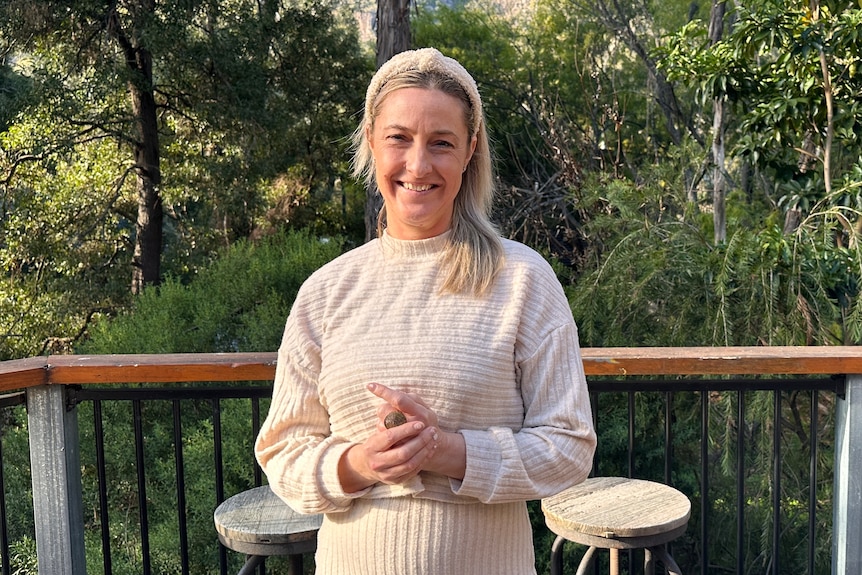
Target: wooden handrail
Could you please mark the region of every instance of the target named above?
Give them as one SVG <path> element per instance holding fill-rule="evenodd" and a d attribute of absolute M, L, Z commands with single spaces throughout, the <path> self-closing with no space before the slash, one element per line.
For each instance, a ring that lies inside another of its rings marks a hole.
<path fill-rule="evenodd" d="M 850 346 L 781 346 L 770 347 L 758 346 L 754 347 L 657 347 L 635 348 L 586 348 L 582 350 L 585 371 L 588 376 L 675 375 L 814 375 L 857 374 L 862 373 L 862 347 Z"/>
<path fill-rule="evenodd" d="M 224 381 L 272 381 L 275 372 L 276 352 L 255 353 L 151 354 L 46 356 L 0 362 L 0 392 L 47 384 L 167 383 L 173 382 Z M 589 376 L 682 375 L 822 375 L 862 373 L 862 347 L 848 346 L 787 346 L 783 347 L 657 347 L 635 348 L 582 348 L 585 372 Z"/>

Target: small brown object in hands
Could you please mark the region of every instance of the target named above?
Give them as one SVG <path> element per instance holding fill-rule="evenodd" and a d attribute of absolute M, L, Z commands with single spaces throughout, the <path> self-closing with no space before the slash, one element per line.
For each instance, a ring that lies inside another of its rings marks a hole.
<path fill-rule="evenodd" d="M 401 411 L 395 410 L 387 415 L 384 420 L 384 424 L 387 429 L 399 426 L 407 422 L 405 415 Z"/>

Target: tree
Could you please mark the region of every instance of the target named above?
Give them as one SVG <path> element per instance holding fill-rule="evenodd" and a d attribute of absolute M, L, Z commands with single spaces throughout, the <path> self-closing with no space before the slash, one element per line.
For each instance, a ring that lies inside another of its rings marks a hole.
<path fill-rule="evenodd" d="M 777 3 L 766 0 L 747 3 L 736 10 L 734 29 L 718 42 L 707 38 L 702 24 L 694 22 L 671 36 L 662 52 L 662 63 L 671 78 L 697 89 L 703 101 L 727 102 L 736 120 L 727 127 L 733 155 L 744 165 L 751 164 L 770 185 L 764 186 L 771 199 L 783 207 L 786 215 L 785 230 L 790 233 L 819 201 L 831 198 L 829 202 L 862 208 L 855 194 L 833 193 L 834 183 L 849 175 L 860 157 L 859 135 L 862 131 L 862 113 L 858 101 L 862 81 L 856 71 L 862 57 L 862 37 L 858 31 L 862 18 L 862 11 L 853 3 L 842 1 L 823 6 L 818 2 Z"/>
<path fill-rule="evenodd" d="M 654 55 L 652 49 L 657 27 L 654 23 L 654 15 L 643 2 L 609 2 L 602 0 L 592 3 L 585 3 L 578 0 L 571 0 L 573 5 L 584 18 L 595 20 L 606 28 L 613 37 L 624 43 L 645 67 L 655 98 L 664 117 L 666 130 L 672 142 L 677 145 L 681 144 L 684 130 L 698 141 L 703 141 L 700 131 L 683 109 L 675 93 L 673 84 L 669 81 Z M 692 4 L 689 8 L 689 12 L 697 7 Z"/>
<path fill-rule="evenodd" d="M 118 4 L 108 6 L 106 17 L 108 34 L 120 49 L 128 76 L 127 81 L 134 127 L 131 141 L 135 162 L 134 167 L 137 202 L 137 215 L 134 252 L 132 260 L 131 293 L 139 293 L 143 286 L 159 284 L 161 274 L 161 259 L 163 214 L 162 199 L 158 190 L 161 180 L 159 134 L 153 75 L 153 56 L 145 40 L 146 21 L 153 20 L 156 15 L 156 0 L 142 0 L 128 3 L 121 14 Z"/>
<path fill-rule="evenodd" d="M 725 201 L 727 184 L 725 174 L 726 169 L 725 160 L 725 132 L 727 121 L 725 110 L 725 100 L 724 95 L 718 94 L 713 99 L 712 147 L 713 165 L 713 217 L 714 239 L 715 244 L 720 244 L 726 240 L 726 220 Z M 710 45 L 714 45 L 720 41 L 723 35 L 724 25 L 724 18 L 726 11 L 726 0 L 713 0 L 708 27 L 708 33 Z"/>
<path fill-rule="evenodd" d="M 177 143 L 178 131 L 201 120 L 213 122 L 213 129 L 223 133 L 243 130 L 234 123 L 239 120 L 275 131 L 301 115 L 273 107 L 282 99 L 279 91 L 300 79 L 290 75 L 292 63 L 284 60 L 292 50 L 291 42 L 305 43 L 310 56 L 322 39 L 309 44 L 302 37 L 315 20 L 299 14 L 315 14 L 330 27 L 338 26 L 330 6 L 292 6 L 277 2 L 221 2 L 210 0 L 176 3 L 157 3 L 151 0 L 43 2 L 36 11 L 29 2 L 14 0 L 5 4 L 0 15 L 10 26 L 6 33 L 18 39 L 19 49 L 37 56 L 36 66 L 53 76 L 59 104 L 51 111 L 72 137 L 87 134 L 95 138 L 109 138 L 132 152 L 127 171 L 133 177 L 137 208 L 132 259 L 132 292 L 160 281 L 166 184 L 164 160 L 167 146 Z M 340 46 L 320 52 L 315 65 L 319 71 L 329 64 L 335 71 L 352 65 L 355 72 L 358 54 L 355 32 Z M 53 49 L 52 69 L 47 69 L 41 47 L 47 42 Z M 327 97 L 351 100 L 330 91 Z M 303 102 L 299 109 L 308 109 L 314 102 Z M 119 96 L 124 90 L 127 95 L 125 103 Z M 307 79 L 315 81 L 318 71 Z M 64 98 L 63 90 L 74 92 Z M 351 58 L 344 49 L 354 50 Z M 339 81 L 348 82 L 354 75 Z"/>
<path fill-rule="evenodd" d="M 136 231 L 142 187 L 163 223 L 150 218 L 160 271 L 152 283 L 167 275 L 187 280 L 217 249 L 240 238 L 269 233 L 278 226 L 312 226 L 321 234 L 353 234 L 354 185 L 350 182 L 345 137 L 354 121 L 373 64 L 360 49 L 355 23 L 326 2 L 301 3 L 207 0 L 155 4 L 154 13 L 134 12 L 139 18 L 130 24 L 131 5 L 86 0 L 32 4 L 15 0 L 0 4 L 0 38 L 8 39 L 12 94 L 20 106 L 0 135 L 0 258 L 7 281 L 0 288 L 0 332 L 17 335 L 0 342 L 3 356 L 13 357 L 63 349 L 84 330 L 93 314 L 111 313 L 127 302 L 129 269 L 143 234 Z M 131 93 L 142 103 L 140 62 L 148 60 L 134 48 L 146 49 L 153 77 L 149 88 L 155 110 L 155 131 L 145 148 Z M 119 20 L 108 26 L 112 9 Z M 146 159 L 152 169 L 140 169 Z"/>

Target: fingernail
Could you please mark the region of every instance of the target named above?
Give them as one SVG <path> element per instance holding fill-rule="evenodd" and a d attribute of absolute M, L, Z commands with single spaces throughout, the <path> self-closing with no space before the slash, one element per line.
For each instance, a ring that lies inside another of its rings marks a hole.
<path fill-rule="evenodd" d="M 376 384 L 372 382 L 367 384 L 367 388 L 368 390 L 373 392 L 376 388 Z"/>
<path fill-rule="evenodd" d="M 418 422 L 414 423 L 414 428 L 415 430 L 420 431 L 422 430 L 424 426 L 422 422 Z"/>

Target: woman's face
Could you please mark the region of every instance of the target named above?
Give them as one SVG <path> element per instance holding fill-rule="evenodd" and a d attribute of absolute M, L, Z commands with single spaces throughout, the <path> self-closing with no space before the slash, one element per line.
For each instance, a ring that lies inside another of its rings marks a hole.
<path fill-rule="evenodd" d="M 465 103 L 441 91 L 421 88 L 401 88 L 387 95 L 380 105 L 378 116 L 366 134 L 375 163 L 376 181 L 385 202 L 387 230 L 392 237 L 406 240 L 425 239 L 441 234 L 451 227 L 455 199 L 460 189 L 463 172 L 473 154 L 476 144 L 476 136 L 471 136 L 465 121 Z"/>

